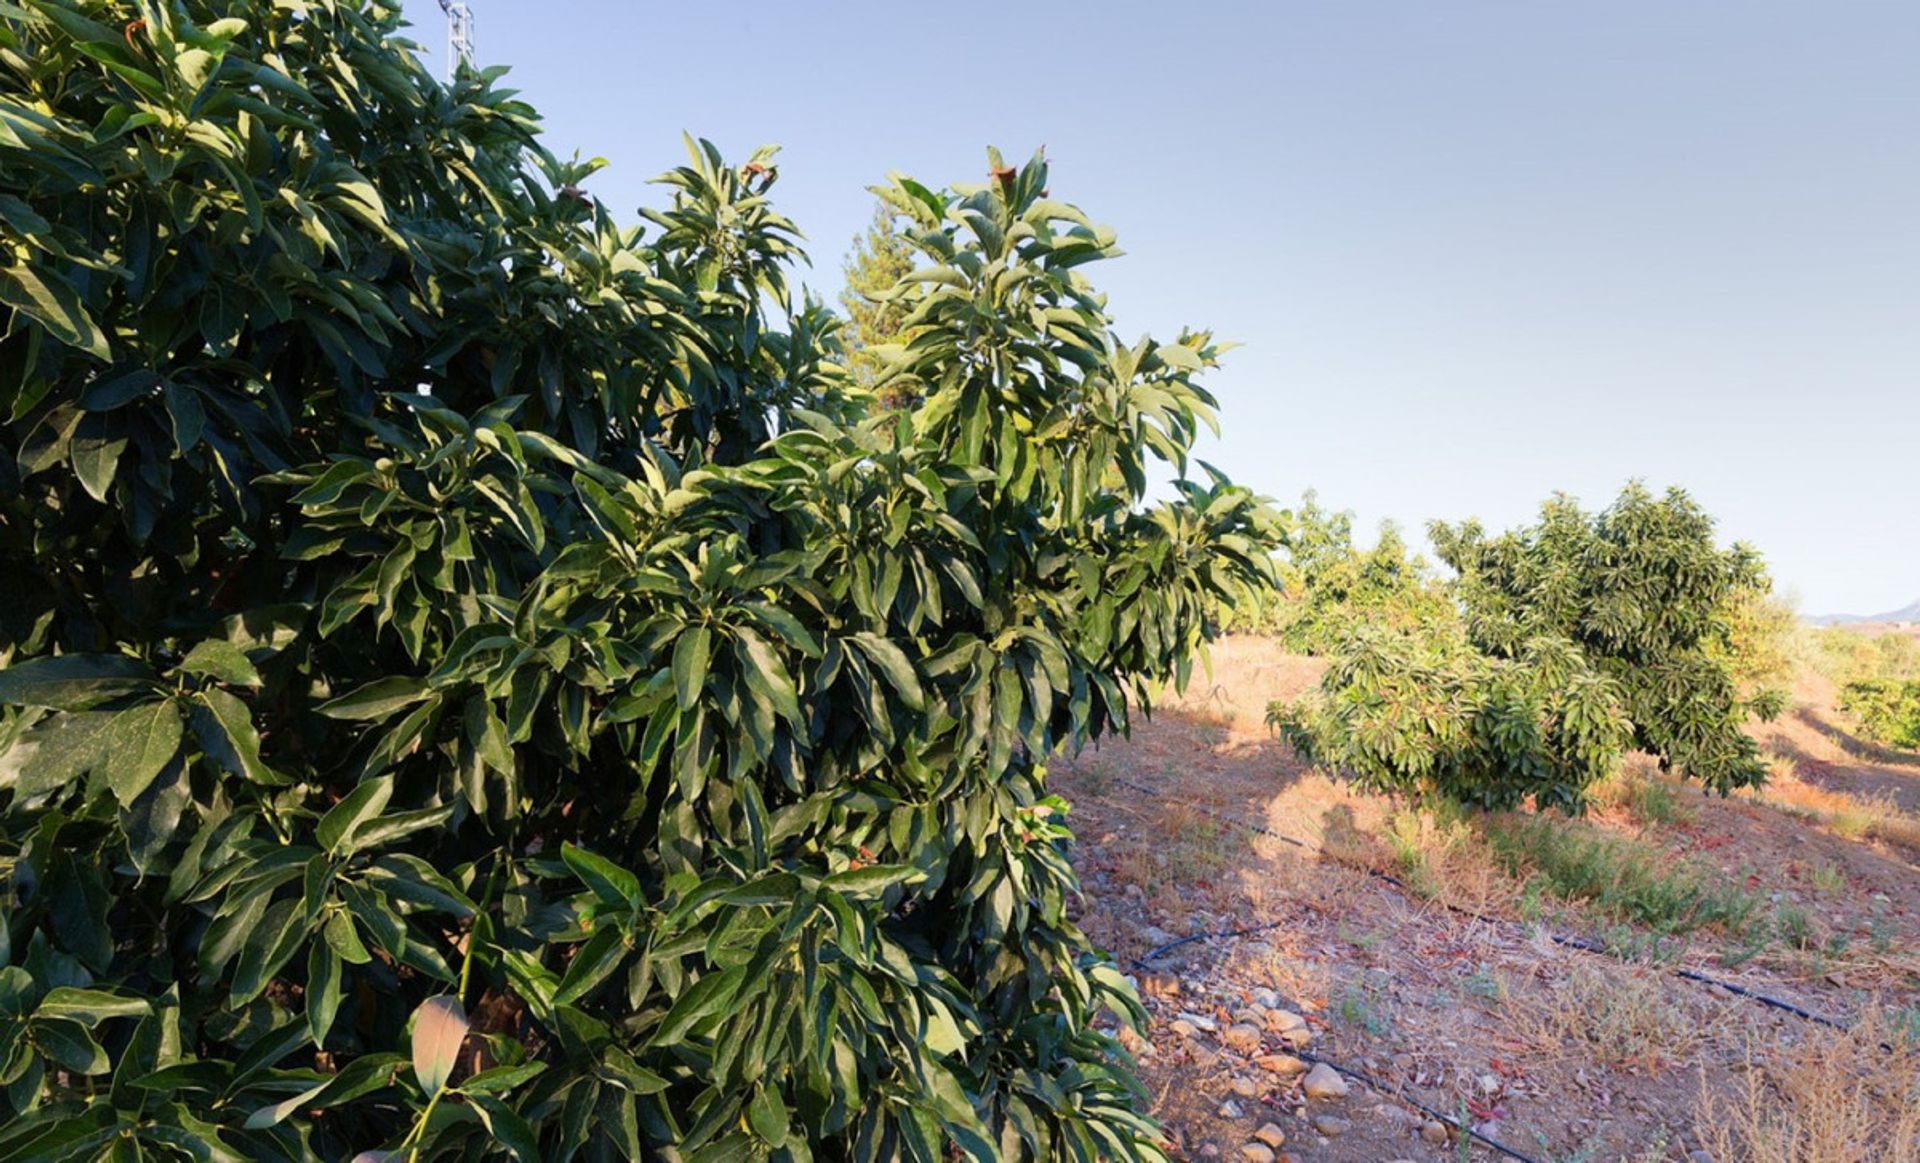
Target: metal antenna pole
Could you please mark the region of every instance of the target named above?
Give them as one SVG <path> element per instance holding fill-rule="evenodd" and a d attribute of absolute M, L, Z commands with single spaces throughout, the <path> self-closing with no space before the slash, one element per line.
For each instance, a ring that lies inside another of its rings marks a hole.
<path fill-rule="evenodd" d="M 473 65 L 475 51 L 474 26 L 474 15 L 470 6 L 462 0 L 437 0 L 447 19 L 447 79 L 451 81 L 461 60 Z"/>

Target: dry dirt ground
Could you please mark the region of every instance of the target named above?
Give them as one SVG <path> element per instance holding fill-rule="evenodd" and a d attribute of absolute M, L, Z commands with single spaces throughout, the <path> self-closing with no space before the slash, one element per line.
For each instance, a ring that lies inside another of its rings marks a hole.
<path fill-rule="evenodd" d="M 1829 691 L 1805 682 L 1792 712 L 1755 733 L 1776 758 L 1769 790 L 1720 800 L 1632 763 L 1589 817 L 1532 833 L 1591 855 L 1586 871 L 1622 860 L 1673 873 L 1733 913 L 1710 924 L 1676 921 L 1683 911 L 1582 897 L 1527 856 L 1500 859 L 1494 836 L 1540 825 L 1520 818 L 1442 818 L 1351 789 L 1302 765 L 1263 725 L 1268 700 L 1294 697 L 1318 681 L 1318 665 L 1254 637 L 1218 644 L 1212 671 L 1122 739 L 1055 762 L 1056 786 L 1070 800 L 1086 897 L 1081 923 L 1137 977 L 1153 1020 L 1136 1050 L 1156 1114 L 1168 1125 L 1180 1158 L 1354 1163 L 1497 1159 L 1811 1163 L 1920 1159 L 1920 824 L 1900 809 L 1920 805 L 1920 761 L 1863 745 L 1830 710 Z M 1336 1097 L 1307 1097 L 1305 1058 L 1321 1058 L 1368 1077 Z M 1674 973 L 1683 969 L 1797 1005 L 1849 1028 L 1846 1034 Z M 1465 1123 L 1518 1155 L 1469 1142 L 1414 1103 Z M 1258 927 L 1263 931 L 1155 951 L 1184 936 Z M 1586 952 L 1553 942 L 1554 933 L 1601 943 L 1609 952 Z"/>

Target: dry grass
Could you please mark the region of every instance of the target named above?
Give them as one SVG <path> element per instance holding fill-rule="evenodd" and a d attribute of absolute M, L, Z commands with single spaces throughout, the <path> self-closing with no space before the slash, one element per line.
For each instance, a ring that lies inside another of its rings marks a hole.
<path fill-rule="evenodd" d="M 1694 820 L 1698 814 L 1697 808 L 1682 797 L 1680 780 L 1658 770 L 1657 764 L 1650 756 L 1635 754 L 1623 761 L 1611 775 L 1590 789 L 1591 809 L 1599 816 L 1620 816 L 1642 827 L 1664 826 Z"/>
<path fill-rule="evenodd" d="M 1383 831 L 1403 880 L 1421 897 L 1484 914 L 1512 908 L 1518 896 L 1518 886 L 1499 866 L 1479 833 L 1460 815 L 1443 810 L 1402 810 L 1389 818 Z"/>
<path fill-rule="evenodd" d="M 1847 1033 L 1820 1031 L 1794 1046 L 1777 1043 L 1754 1047 L 1744 1081 L 1730 1090 L 1713 1088 L 1703 1077 L 1698 1108 L 1698 1135 L 1714 1160 L 1731 1163 L 1920 1163 L 1920 1049 L 1908 1031 L 1894 1028 L 1887 1019 L 1869 1016 Z"/>
<path fill-rule="evenodd" d="M 1769 757 L 1769 779 L 1766 785 L 1747 794 L 1751 800 L 1820 824 L 1843 838 L 1856 840 L 1871 837 L 1920 850 L 1920 820 L 1901 811 L 1890 796 L 1860 797 L 1801 779 L 1796 763 L 1789 757 L 1777 755 Z"/>
<path fill-rule="evenodd" d="M 1657 1072 L 1691 1055 L 1700 1040 L 1700 1026 L 1672 996 L 1670 979 L 1659 969 L 1582 959 L 1564 963 L 1565 972 L 1550 982 L 1548 989 L 1523 1001 L 1511 993 L 1503 1010 L 1529 1042 L 1550 1052 L 1568 1041 L 1585 1043 L 1589 1057 L 1608 1066 Z"/>

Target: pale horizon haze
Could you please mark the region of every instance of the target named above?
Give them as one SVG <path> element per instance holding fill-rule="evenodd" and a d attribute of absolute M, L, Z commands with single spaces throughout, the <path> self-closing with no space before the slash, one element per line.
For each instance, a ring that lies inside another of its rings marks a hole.
<path fill-rule="evenodd" d="M 1205 383 L 1220 398 L 1223 435 L 1201 453 L 1237 480 L 1290 505 L 1309 487 L 1368 530 L 1390 518 L 1421 543 L 1425 521 L 1476 516 L 1493 529 L 1524 523 L 1556 489 L 1601 507 L 1631 478 L 1686 487 L 1719 521 L 1723 539 L 1753 542 L 1806 614 L 1872 614 L 1920 599 L 1920 4 L 1891 2 L 1557 2 L 1071 3 L 650 5 L 602 0 L 474 0 L 479 64 L 512 66 L 508 82 L 544 115 L 549 149 L 609 159 L 588 187 L 624 217 L 666 198 L 647 179 L 682 161 L 681 130 L 709 138 L 735 161 L 763 142 L 783 145 L 775 202 L 806 232 L 814 266 L 799 277 L 831 302 L 846 251 L 873 211 L 867 188 L 897 169 L 934 185 L 983 180 L 989 143 L 1018 159 L 1045 145 L 1053 194 L 1117 229 L 1127 257 L 1088 268 L 1130 337 L 1199 324 L 1242 344 Z M 437 5 L 413 0 L 406 7 L 436 69 L 444 61 L 445 28 Z"/>

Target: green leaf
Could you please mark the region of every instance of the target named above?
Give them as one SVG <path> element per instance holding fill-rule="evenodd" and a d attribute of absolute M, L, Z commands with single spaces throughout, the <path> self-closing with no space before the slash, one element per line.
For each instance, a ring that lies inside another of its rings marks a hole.
<path fill-rule="evenodd" d="M 922 1032 L 922 1041 L 935 1055 L 945 1055 L 964 1049 L 965 1039 L 951 1013 L 943 1003 L 933 998 L 927 998 L 923 1000 L 925 1007 L 925 1022 Z"/>
<path fill-rule="evenodd" d="M 107 727 L 102 739 L 104 754 L 101 769 L 115 796 L 123 806 L 131 805 L 178 753 L 183 734 L 183 722 L 176 704 L 171 700 L 161 700 L 130 708 L 119 713 Z"/>
<path fill-rule="evenodd" d="M 25 729 L 0 756 L 0 788 L 11 787 L 17 804 L 30 801 L 67 786 L 100 763 L 105 754 L 103 742 L 115 715 L 108 712 L 86 712 L 69 714 L 55 714 Z"/>
<path fill-rule="evenodd" d="M 678 706 L 681 711 L 689 710 L 697 704 L 704 689 L 711 653 L 711 633 L 706 627 L 696 627 L 684 631 L 676 642 L 672 660 L 672 667 Z"/>
<path fill-rule="evenodd" d="M 924 710 L 925 704 L 923 692 L 911 662 L 899 647 L 887 639 L 871 633 L 860 633 L 851 636 L 851 640 L 881 672 L 905 704 L 913 710 Z"/>
<path fill-rule="evenodd" d="M 29 1022 L 29 1036 L 33 1044 L 49 1061 L 66 1070 L 83 1075 L 105 1074 L 111 1067 L 111 1062 L 105 1050 L 91 1035 L 85 1025 L 77 1021 L 60 1017 L 41 1017 L 37 1015 Z"/>
<path fill-rule="evenodd" d="M 763 1085 L 758 1089 L 748 1108 L 748 1120 L 759 1137 L 775 1148 L 783 1146 L 787 1139 L 790 1128 L 787 1108 L 778 1091 L 772 1087 Z"/>
<path fill-rule="evenodd" d="M 507 1148 L 520 1163 L 540 1163 L 545 1158 L 531 1124 L 501 1100 L 485 1094 L 472 1094 L 470 1099 L 482 1122 L 496 1141 Z"/>
<path fill-rule="evenodd" d="M 596 896 L 608 905 L 633 907 L 643 899 L 640 882 L 634 874 L 589 851 L 566 842 L 562 847 L 561 855 L 564 862 Z"/>
<path fill-rule="evenodd" d="M 218 639 L 208 639 L 196 644 L 179 665 L 179 669 L 187 673 L 212 678 L 235 685 L 252 688 L 262 684 L 261 676 L 243 651 L 229 641 Z"/>
<path fill-rule="evenodd" d="M 323 1046 L 331 1029 L 340 1005 L 343 968 L 340 955 L 326 942 L 315 942 L 310 945 L 306 989 L 306 1014 L 314 1045 Z"/>
<path fill-rule="evenodd" d="M 424 679 L 397 676 L 377 680 L 322 704 L 316 709 L 320 714 L 336 719 L 362 721 L 382 720 L 428 697 L 432 691 Z"/>
<path fill-rule="evenodd" d="M 267 766 L 260 757 L 260 740 L 246 703 L 229 692 L 216 688 L 208 688 L 193 696 L 206 708 L 206 719 L 195 717 L 196 729 L 202 732 L 202 745 L 212 757 L 235 773 L 257 784 L 272 786 L 284 785 L 290 781 Z M 219 732 L 218 741 L 209 737 L 209 720 L 213 731 Z"/>
<path fill-rule="evenodd" d="M 602 924 L 572 958 L 553 998 L 553 1005 L 570 1005 L 594 990 L 612 974 L 630 951 L 620 930 L 612 924 Z"/>
<path fill-rule="evenodd" d="M 695 1025 L 726 1008 L 737 993 L 744 979 L 745 966 L 733 967 L 704 975 L 677 999 L 650 1039 L 652 1046 L 663 1047 L 674 1045 L 685 1039 Z"/>
<path fill-rule="evenodd" d="M 427 999 L 415 1011 L 411 1045 L 413 1070 L 422 1092 L 430 1096 L 442 1090 L 452 1073 L 469 1026 L 465 1010 L 458 998 L 442 995 Z"/>
<path fill-rule="evenodd" d="M 353 964 L 364 964 L 371 960 L 371 955 L 359 937 L 350 913 L 344 910 L 331 912 L 323 925 L 324 942 L 344 961 Z"/>
<path fill-rule="evenodd" d="M 36 320 L 58 341 L 103 361 L 111 359 L 106 335 L 87 312 L 77 292 L 60 275 L 40 272 L 23 265 L 0 267 L 0 302 Z"/>
<path fill-rule="evenodd" d="M 75 474 L 88 494 L 96 501 L 106 503 L 122 455 L 128 443 L 127 439 L 90 435 L 75 435 L 69 446 L 70 461 Z"/>
<path fill-rule="evenodd" d="M 146 999 L 124 996 L 103 990 L 62 986 L 50 990 L 35 1009 L 35 1017 L 58 1017 L 72 1019 L 90 1027 L 111 1018 L 144 1016 L 151 1011 L 151 1004 Z"/>
<path fill-rule="evenodd" d="M 363 782 L 358 785 L 325 813 L 315 827 L 315 842 L 331 855 L 338 855 L 347 845 L 356 829 L 379 816 L 392 796 L 393 776 L 387 775 Z"/>
<path fill-rule="evenodd" d="M 823 887 L 847 896 L 864 897 L 880 893 L 893 886 L 924 879 L 926 873 L 917 867 L 906 865 L 876 865 L 830 875 L 823 879 Z"/>
<path fill-rule="evenodd" d="M 109 700 L 152 688 L 158 680 L 150 668 L 137 660 L 120 655 L 94 654 L 66 654 L 31 659 L 0 671 L 0 703 L 54 708 L 64 710 L 82 710 Z"/>

